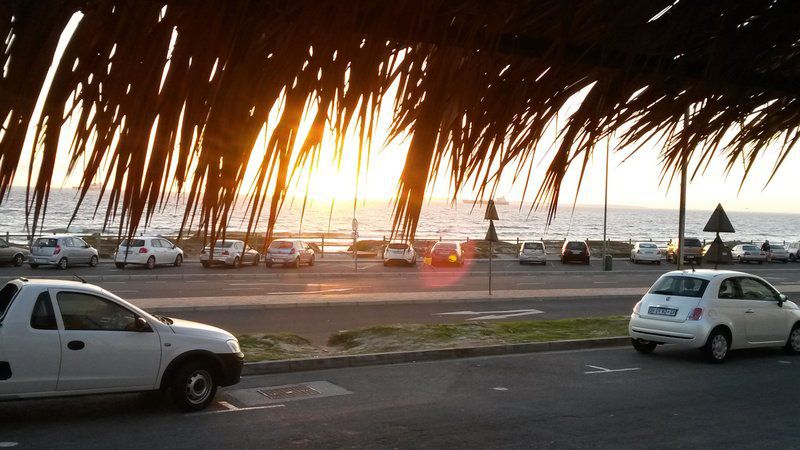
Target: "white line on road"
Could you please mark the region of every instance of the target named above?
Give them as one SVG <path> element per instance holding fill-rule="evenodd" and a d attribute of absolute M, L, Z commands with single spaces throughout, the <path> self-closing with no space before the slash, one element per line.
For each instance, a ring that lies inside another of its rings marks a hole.
<path fill-rule="evenodd" d="M 614 284 L 620 282 L 618 281 L 592 281 L 592 283 L 597 284 Z"/>
<path fill-rule="evenodd" d="M 273 285 L 296 286 L 325 286 L 336 285 L 329 283 L 295 283 L 273 282 L 254 282 L 252 283 L 230 283 L 229 286 L 269 286 Z"/>
<path fill-rule="evenodd" d="M 591 371 L 585 371 L 584 374 L 610 373 L 614 372 L 635 371 L 640 369 L 638 368 L 633 368 L 613 369 L 609 369 L 598 366 L 588 365 L 586 366 L 597 370 Z"/>
<path fill-rule="evenodd" d="M 518 282 L 517 285 L 541 285 L 545 284 L 545 282 Z"/>
<path fill-rule="evenodd" d="M 263 295 L 282 295 L 289 294 L 293 295 L 304 294 L 319 294 L 351 291 L 354 289 L 348 288 L 338 288 L 336 289 L 328 289 L 308 291 L 288 291 L 268 292 L 264 292 Z M 223 288 L 223 291 L 250 291 L 255 289 L 259 289 L 258 287 L 248 288 Z"/>
<path fill-rule="evenodd" d="M 479 317 L 473 317 L 466 319 L 467 321 L 505 319 L 511 317 L 515 317 L 545 313 L 543 311 L 535 309 L 523 309 L 521 310 L 491 311 L 476 312 L 474 311 L 460 311 L 440 313 L 433 314 L 435 315 L 473 315 Z"/>
<path fill-rule="evenodd" d="M 234 406 L 226 402 L 218 402 L 227 409 L 222 410 L 210 411 L 198 413 L 187 414 L 186 416 L 193 417 L 205 415 L 210 415 L 215 414 L 235 412 L 250 411 L 258 410 L 271 409 L 285 407 L 285 404 L 279 404 L 260 406 L 240 408 Z"/>
<path fill-rule="evenodd" d="M 209 281 L 203 280 L 185 280 L 186 283 L 206 283 Z"/>

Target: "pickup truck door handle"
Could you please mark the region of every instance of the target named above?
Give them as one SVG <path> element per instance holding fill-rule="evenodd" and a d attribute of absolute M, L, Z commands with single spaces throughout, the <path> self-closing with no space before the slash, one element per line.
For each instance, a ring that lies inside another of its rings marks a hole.
<path fill-rule="evenodd" d="M 754 310 L 750 309 L 749 309 L 744 312 L 747 314 L 753 314 L 754 312 Z"/>
<path fill-rule="evenodd" d="M 76 341 L 70 341 L 67 345 L 68 348 L 72 350 L 80 350 L 84 348 L 86 344 L 82 341 L 74 340 Z"/>

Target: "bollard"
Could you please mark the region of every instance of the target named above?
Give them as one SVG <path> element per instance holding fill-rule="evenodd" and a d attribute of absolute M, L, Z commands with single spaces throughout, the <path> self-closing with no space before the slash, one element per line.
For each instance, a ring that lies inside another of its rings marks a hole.
<path fill-rule="evenodd" d="M 612 262 L 613 260 L 611 255 L 606 254 L 603 258 L 603 270 L 606 271 L 612 271 Z"/>
<path fill-rule="evenodd" d="M 324 258 L 325 250 L 325 237 L 326 236 L 322 235 L 321 242 L 321 258 Z"/>

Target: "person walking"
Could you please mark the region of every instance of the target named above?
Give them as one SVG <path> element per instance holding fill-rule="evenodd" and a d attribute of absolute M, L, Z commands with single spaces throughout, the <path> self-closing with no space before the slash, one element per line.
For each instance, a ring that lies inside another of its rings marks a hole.
<path fill-rule="evenodd" d="M 766 258 L 767 262 L 770 262 L 770 245 L 768 240 L 765 240 L 761 247 L 761 251 L 762 251 L 766 253 Z"/>

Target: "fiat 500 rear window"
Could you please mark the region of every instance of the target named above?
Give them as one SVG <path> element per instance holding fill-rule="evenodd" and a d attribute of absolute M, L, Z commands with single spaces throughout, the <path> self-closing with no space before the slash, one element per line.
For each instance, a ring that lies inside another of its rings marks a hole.
<path fill-rule="evenodd" d="M 678 296 L 693 297 L 699 298 L 702 297 L 709 282 L 703 279 L 687 276 L 676 276 L 661 277 L 648 293 L 652 294 Z"/>

